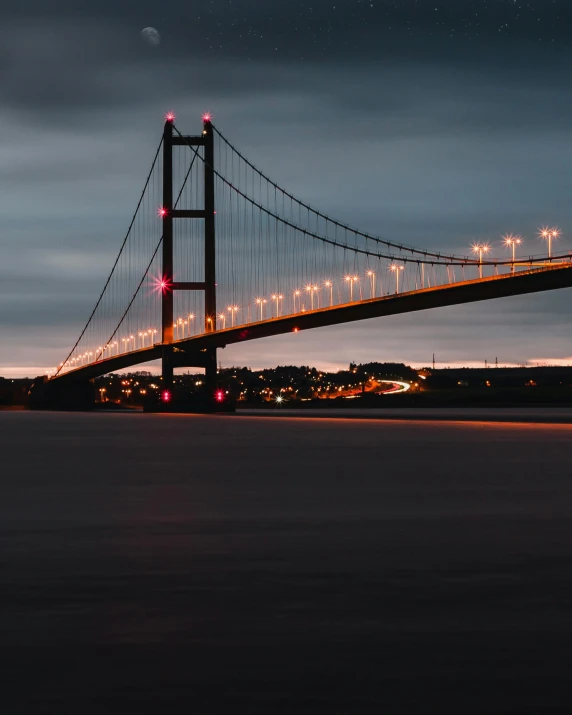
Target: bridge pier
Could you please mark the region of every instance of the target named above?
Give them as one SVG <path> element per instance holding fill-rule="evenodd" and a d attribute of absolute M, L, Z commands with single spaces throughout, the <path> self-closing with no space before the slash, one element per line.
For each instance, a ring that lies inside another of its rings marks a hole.
<path fill-rule="evenodd" d="M 162 388 L 170 392 L 172 390 L 174 373 L 173 356 L 173 349 L 172 345 L 163 345 L 162 352 Z"/>
<path fill-rule="evenodd" d="M 214 395 L 218 386 L 217 367 L 217 348 L 212 348 L 207 350 L 205 356 L 206 360 L 205 365 L 205 385 L 207 390 L 210 395 Z"/>
<path fill-rule="evenodd" d="M 40 376 L 34 380 L 28 394 L 27 406 L 33 410 L 51 410 L 80 411 L 93 410 L 95 403 L 95 388 L 93 380 L 76 380 L 68 382 L 51 381 L 45 376 Z"/>

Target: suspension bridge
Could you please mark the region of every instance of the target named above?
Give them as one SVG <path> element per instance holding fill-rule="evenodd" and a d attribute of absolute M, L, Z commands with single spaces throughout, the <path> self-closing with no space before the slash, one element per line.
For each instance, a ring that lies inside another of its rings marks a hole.
<path fill-rule="evenodd" d="M 76 385 L 102 375 L 160 358 L 163 390 L 170 390 L 175 367 L 204 367 L 206 387 L 215 394 L 217 378 L 217 349 L 244 341 L 389 315 L 572 286 L 572 260 L 569 254 L 550 254 L 520 258 L 515 255 L 515 242 L 508 260 L 487 260 L 480 249 L 477 257 L 455 255 L 406 245 L 346 225 L 312 207 L 284 189 L 253 164 L 213 125 L 210 115 L 204 115 L 200 135 L 184 135 L 177 128 L 174 115 L 167 115 L 163 132 L 131 221 L 105 284 L 77 340 L 48 381 L 52 388 Z"/>

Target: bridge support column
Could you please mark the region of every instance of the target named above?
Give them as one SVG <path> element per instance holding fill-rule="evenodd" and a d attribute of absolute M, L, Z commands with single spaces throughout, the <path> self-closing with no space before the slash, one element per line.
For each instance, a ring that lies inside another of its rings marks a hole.
<path fill-rule="evenodd" d="M 215 195 L 214 152 L 214 138 L 212 125 L 210 119 L 205 118 L 203 122 L 204 152 L 204 180 L 205 202 L 204 236 L 205 250 L 204 254 L 205 258 L 204 276 L 205 280 L 205 332 L 215 331 L 217 318 L 216 305 L 216 261 L 215 238 Z M 205 373 L 205 384 L 210 395 L 214 396 L 217 386 L 217 348 L 210 348 L 207 352 L 207 365 Z"/>
<path fill-rule="evenodd" d="M 173 382 L 172 348 L 173 336 L 173 215 L 173 160 L 172 156 L 173 138 L 173 125 L 171 121 L 167 120 L 164 127 L 163 140 L 163 180 L 162 231 L 163 235 L 162 250 L 162 287 L 162 367 L 163 389 L 171 391 Z"/>
<path fill-rule="evenodd" d="M 205 332 L 216 332 L 216 274 L 214 136 L 210 115 L 204 115 L 203 120 L 203 130 L 200 137 L 184 137 L 177 132 L 178 136 L 174 138 L 172 118 L 165 123 L 163 138 L 163 203 L 161 214 L 163 219 L 162 266 L 162 362 L 163 388 L 170 391 L 173 384 L 173 367 L 174 363 L 173 348 L 174 333 L 173 326 L 174 315 L 173 306 L 174 290 L 203 290 L 205 297 Z M 204 280 L 200 282 L 175 281 L 173 269 L 173 222 L 174 218 L 185 218 L 202 219 L 204 223 Z M 186 145 L 193 147 L 204 147 L 203 161 L 204 167 L 204 209 L 177 209 L 173 204 L 173 146 Z M 209 395 L 213 400 L 217 386 L 217 348 L 207 348 L 206 353 L 206 369 L 205 384 Z"/>

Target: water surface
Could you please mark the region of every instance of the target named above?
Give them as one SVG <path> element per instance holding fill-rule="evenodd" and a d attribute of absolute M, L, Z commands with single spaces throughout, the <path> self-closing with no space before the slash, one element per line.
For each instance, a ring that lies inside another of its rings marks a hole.
<path fill-rule="evenodd" d="M 570 654 L 572 650 L 572 427 L 564 425 L 514 424 L 215 416 L 0 412 L 0 674 L 2 713 L 380 713 L 512 713 L 571 712 Z"/>

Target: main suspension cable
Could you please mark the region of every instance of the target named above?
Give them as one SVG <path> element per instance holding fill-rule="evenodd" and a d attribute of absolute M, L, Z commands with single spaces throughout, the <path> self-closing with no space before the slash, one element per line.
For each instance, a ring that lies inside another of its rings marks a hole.
<path fill-rule="evenodd" d="M 448 258 L 461 261 L 464 257 L 436 252 L 432 252 L 392 241 L 366 233 L 335 220 L 307 204 L 282 188 L 254 165 L 242 154 L 238 150 L 213 124 L 213 129 L 222 141 L 248 166 L 257 174 L 271 185 L 276 190 L 280 192 L 298 205 L 324 220 L 339 228 L 349 231 L 357 236 L 382 244 L 395 249 L 437 258 Z M 471 263 L 472 259 L 466 257 L 467 263 Z"/>
<path fill-rule="evenodd" d="M 515 263 L 510 260 L 479 261 L 478 259 L 437 252 L 432 252 L 374 236 L 337 221 L 310 206 L 285 190 L 261 171 L 240 152 L 213 124 L 214 131 L 219 137 L 245 164 L 277 190 L 301 207 L 335 226 L 367 240 L 373 241 L 401 251 L 405 251 L 427 257 L 435 257 L 437 261 L 417 259 L 409 260 L 402 256 L 389 257 L 406 262 L 421 263 L 430 265 L 491 266 L 511 266 Z M 541 254 L 537 256 L 529 256 L 527 260 L 518 261 L 529 265 L 543 261 L 553 261 L 570 256 L 566 253 L 549 256 Z M 311 237 L 330 242 L 329 240 L 298 227 L 293 227 Z M 354 251 L 351 247 L 335 242 L 330 243 Z M 236 187 L 232 187 L 219 173 L 219 178 L 237 191 Z M 385 258 L 384 254 L 366 253 L 378 257 Z M 246 200 L 253 201 L 248 197 L 243 195 Z M 279 216 L 274 218 L 281 220 Z"/>
<path fill-rule="evenodd" d="M 511 260 L 497 261 L 484 261 L 456 256 L 451 256 L 449 260 L 447 254 L 436 254 L 428 252 L 418 251 L 427 258 L 409 257 L 401 255 L 380 253 L 340 243 L 334 240 L 305 229 L 282 217 L 273 212 L 243 192 L 213 167 L 208 164 L 195 147 L 190 144 L 184 135 L 174 126 L 176 132 L 203 163 L 207 164 L 216 176 L 221 181 L 250 204 L 274 219 L 306 236 L 340 248 L 371 257 L 417 264 L 453 266 L 511 266 L 515 264 Z M 339 227 L 356 235 L 371 239 L 368 235 L 334 222 Z M 534 257 L 530 256 L 528 261 L 520 261 L 531 265 L 536 262 L 547 261 L 547 257 Z M 297 202 L 306 210 L 315 211 L 301 202 Z M 380 242 L 394 247 L 399 245 L 379 240 Z M 434 260 L 428 259 L 429 256 L 436 256 Z M 554 260 L 559 257 L 554 256 L 550 258 Z M 407 249 L 414 252 L 418 249 Z"/>
<path fill-rule="evenodd" d="M 159 155 L 163 142 L 162 137 L 157 149 L 143 189 L 128 229 L 110 273 L 107 279 L 95 306 L 77 340 L 66 358 L 53 376 L 57 376 L 63 367 L 71 357 L 88 328 L 101 302 L 117 266 L 127 242 L 134 224 L 145 195 Z"/>
<path fill-rule="evenodd" d="M 153 254 L 145 271 L 139 283 L 133 296 L 123 314 L 117 326 L 105 344 L 109 345 L 117 333 L 134 302 L 138 294 L 158 252 L 163 240 L 163 236 L 162 234 Z M 177 207 L 196 159 L 196 153 L 192 159 L 180 189 L 179 193 L 175 202 L 173 208 Z M 103 354 L 105 348 L 104 346 L 99 354 L 95 359 L 96 363 Z"/>

